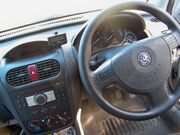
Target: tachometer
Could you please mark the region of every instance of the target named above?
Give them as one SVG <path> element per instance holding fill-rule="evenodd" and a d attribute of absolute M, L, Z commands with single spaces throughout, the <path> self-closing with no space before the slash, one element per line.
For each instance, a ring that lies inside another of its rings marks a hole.
<path fill-rule="evenodd" d="M 124 40 L 125 34 L 124 29 L 117 25 L 105 25 L 104 38 L 107 44 L 111 45 L 115 45 L 119 44 Z"/>

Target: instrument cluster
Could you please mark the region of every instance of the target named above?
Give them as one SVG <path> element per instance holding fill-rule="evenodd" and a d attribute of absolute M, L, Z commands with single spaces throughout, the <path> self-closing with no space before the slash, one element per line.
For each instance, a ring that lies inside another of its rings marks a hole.
<path fill-rule="evenodd" d="M 121 45 L 127 45 L 134 42 L 138 40 L 138 38 L 136 34 L 131 30 L 127 28 L 125 28 L 117 24 L 109 23 L 105 24 L 103 24 L 98 28 L 93 36 L 92 41 L 92 46 L 93 52 L 95 52 L 99 51 L 103 49 L 109 48 Z"/>

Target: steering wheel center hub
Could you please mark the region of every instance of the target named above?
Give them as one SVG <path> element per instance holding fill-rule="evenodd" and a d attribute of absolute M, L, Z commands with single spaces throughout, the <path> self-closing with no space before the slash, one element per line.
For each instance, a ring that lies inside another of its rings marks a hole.
<path fill-rule="evenodd" d="M 167 79 L 171 66 L 171 54 L 167 44 L 166 43 L 163 39 L 157 39 L 159 40 L 153 39 L 149 39 L 139 43 L 133 44 L 134 45 L 128 47 L 121 50 L 120 51 L 118 55 L 112 60 L 112 65 L 114 70 L 116 74 L 119 79 L 119 84 L 122 88 L 123 87 L 132 92 L 147 92 L 155 89 L 161 85 L 165 78 L 166 79 Z"/>

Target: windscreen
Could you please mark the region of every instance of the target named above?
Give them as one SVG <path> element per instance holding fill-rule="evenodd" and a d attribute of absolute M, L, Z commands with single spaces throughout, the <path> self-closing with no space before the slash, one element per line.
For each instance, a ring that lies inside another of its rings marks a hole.
<path fill-rule="evenodd" d="M 39 21 L 51 19 L 59 17 L 66 15 L 69 15 L 79 13 L 96 10 L 107 8 L 107 7 L 118 3 L 132 1 L 137 1 L 148 2 L 156 5 L 160 7 L 162 7 L 166 4 L 165 0 L 3 0 L 5 1 L 1 1 L 0 12 L 0 32 L 17 27 L 34 23 Z"/>

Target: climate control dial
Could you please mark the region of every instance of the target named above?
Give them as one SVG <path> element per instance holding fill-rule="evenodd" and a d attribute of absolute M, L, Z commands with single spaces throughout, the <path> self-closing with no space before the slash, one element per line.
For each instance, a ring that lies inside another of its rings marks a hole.
<path fill-rule="evenodd" d="M 37 132 L 41 131 L 40 122 L 37 120 L 32 120 L 32 121 L 28 123 L 28 129 L 33 132 Z"/>
<path fill-rule="evenodd" d="M 44 105 L 47 101 L 47 96 L 44 94 L 37 94 L 34 98 L 35 102 L 39 105 Z"/>

